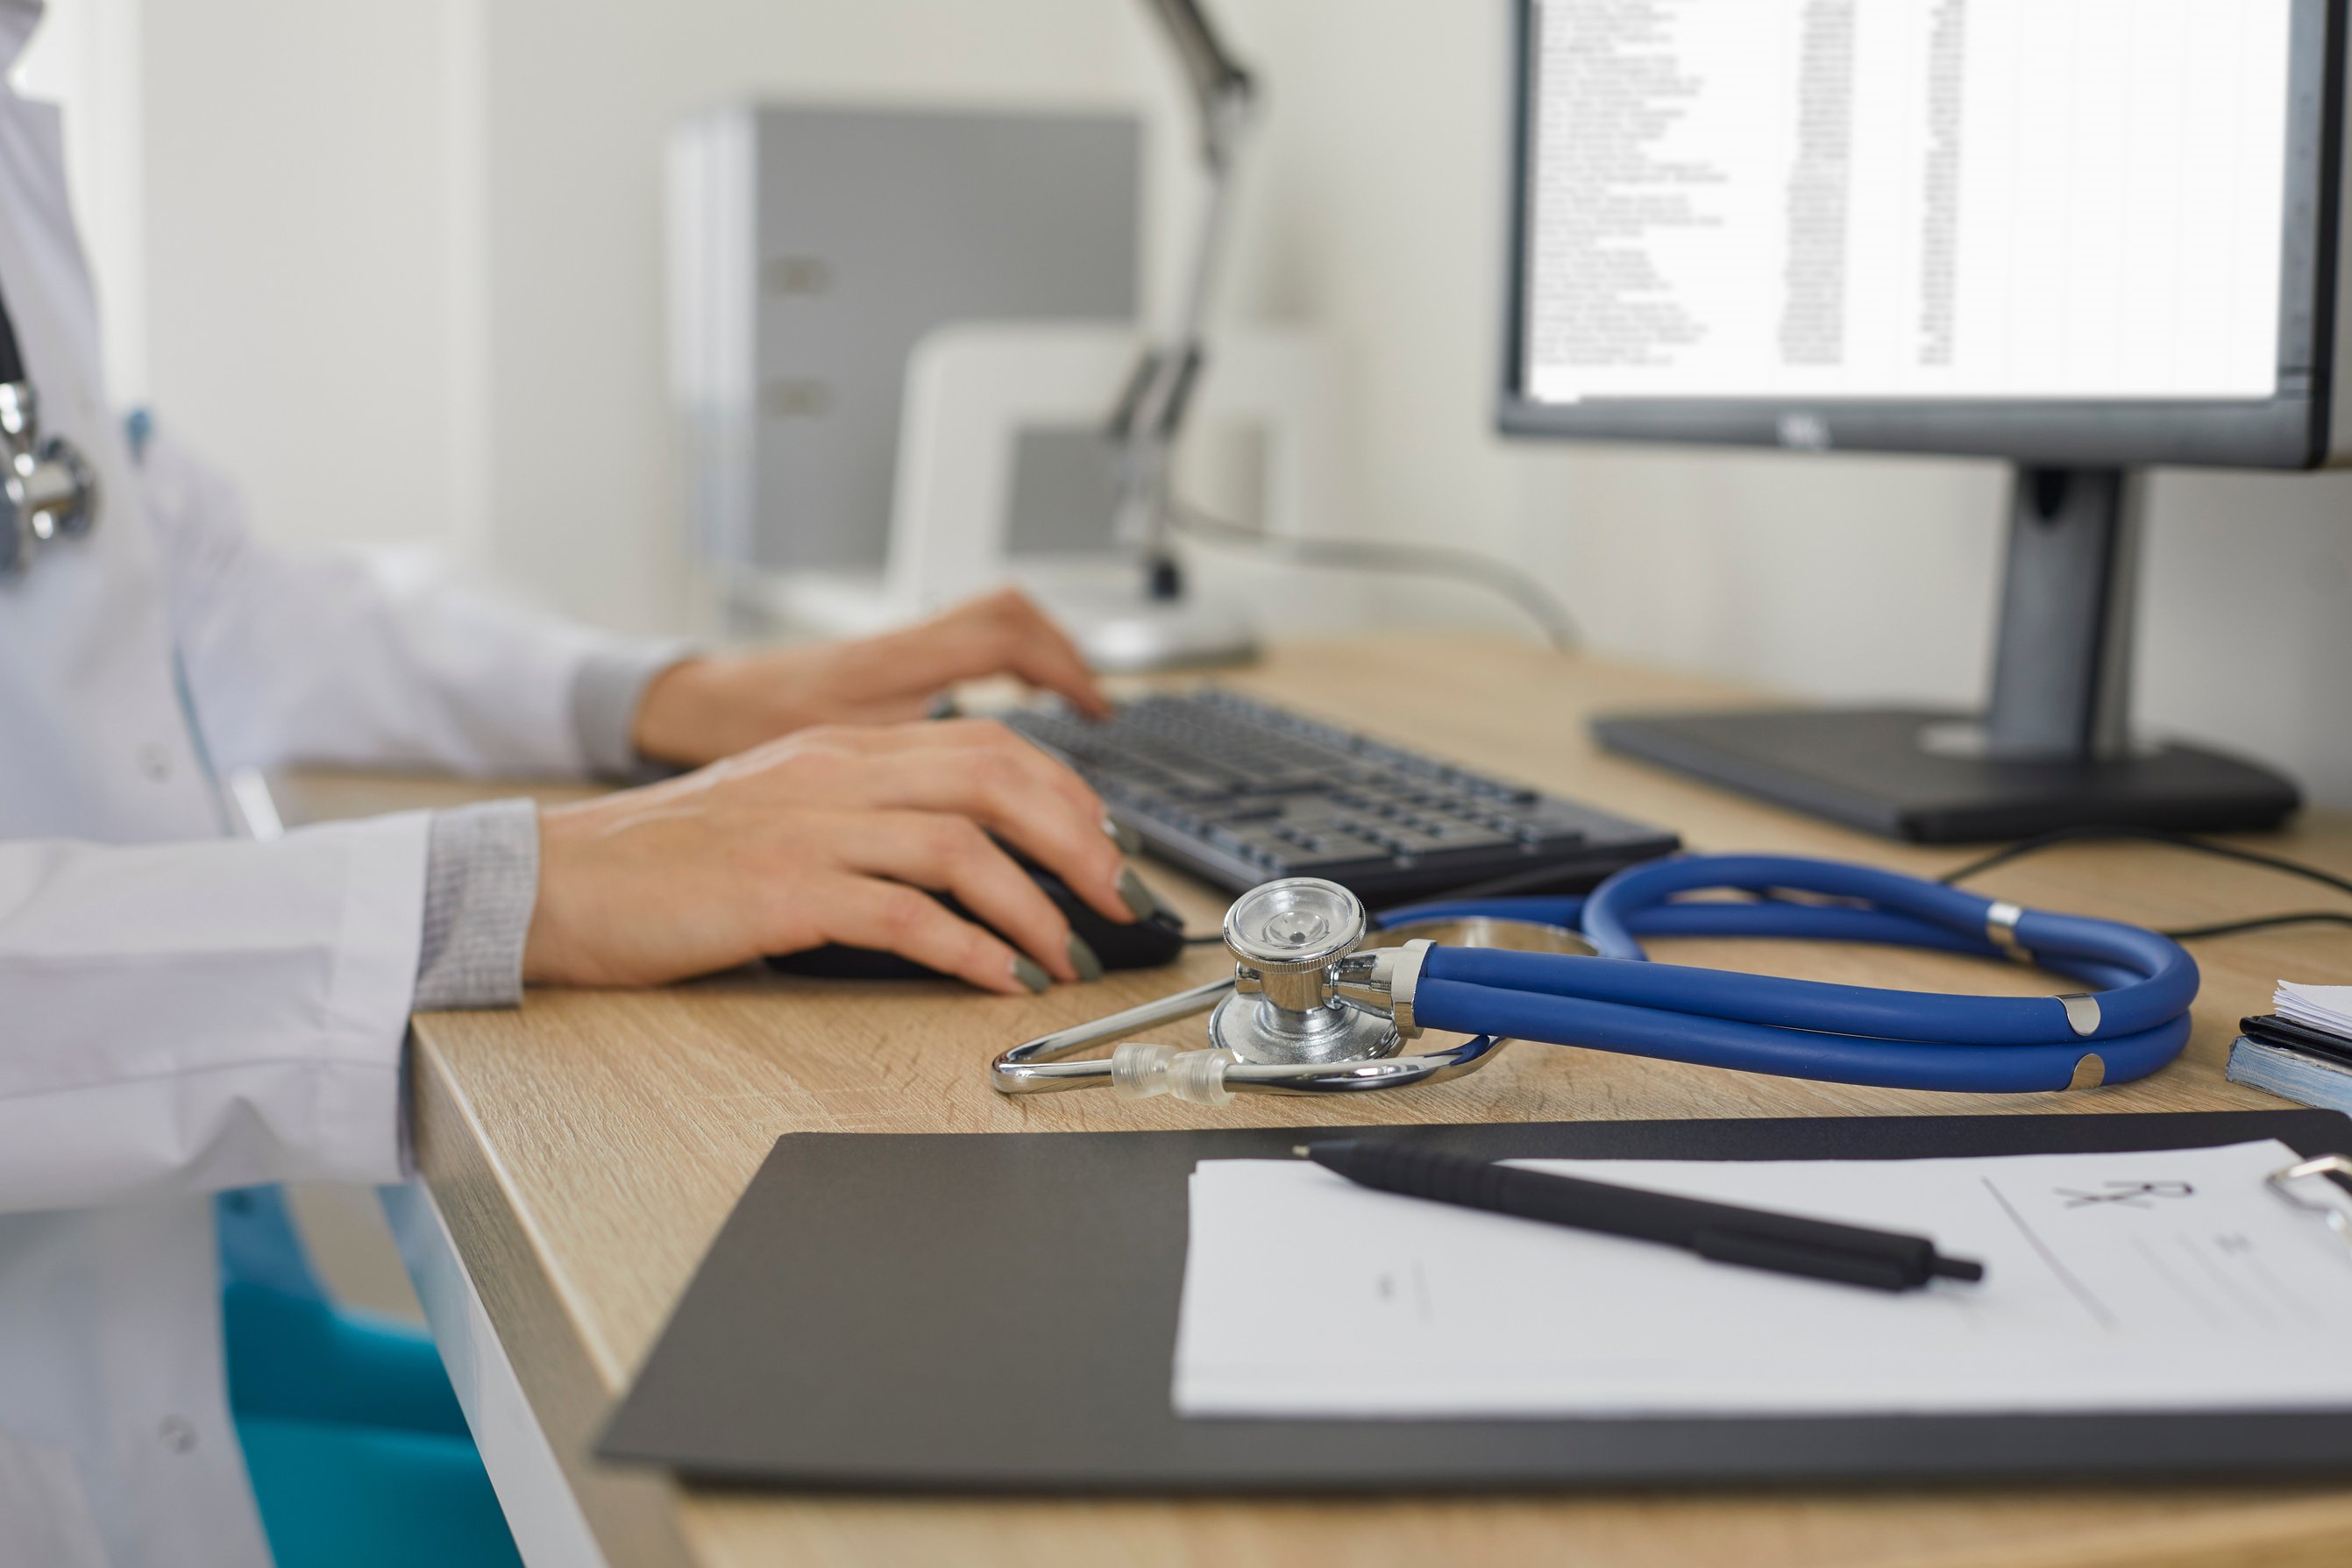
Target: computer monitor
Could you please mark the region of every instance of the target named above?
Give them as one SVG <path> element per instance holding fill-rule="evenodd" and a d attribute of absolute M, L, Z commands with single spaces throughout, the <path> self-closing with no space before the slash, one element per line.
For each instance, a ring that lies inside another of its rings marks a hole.
<path fill-rule="evenodd" d="M 1981 715 L 1821 710 L 1610 717 L 1595 727 L 1610 747 L 1896 837 L 1963 841 L 2101 823 L 2211 831 L 2276 824 L 2299 804 L 2294 785 L 2266 768 L 2199 748 L 2137 745 L 2127 730 L 2133 571 L 2142 469 L 2156 464 L 2305 469 L 2341 459 L 2352 444 L 2352 398 L 2335 400 L 2344 347 L 2336 326 L 2346 0 L 1518 0 L 1515 176 L 1501 428 L 1520 435 L 1992 456 L 2018 465 L 1990 704 Z"/>

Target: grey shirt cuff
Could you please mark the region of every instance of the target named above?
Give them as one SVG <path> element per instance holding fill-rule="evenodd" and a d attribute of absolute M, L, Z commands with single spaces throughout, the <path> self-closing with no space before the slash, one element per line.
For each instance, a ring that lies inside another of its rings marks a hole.
<path fill-rule="evenodd" d="M 572 685 L 571 712 L 578 740 L 593 773 L 599 778 L 627 784 L 653 782 L 674 775 L 677 770 L 643 757 L 632 744 L 633 723 L 648 685 L 662 672 L 695 654 L 692 646 L 684 643 L 664 643 L 599 650 L 583 660 Z"/>
<path fill-rule="evenodd" d="M 522 961 L 538 889 L 539 840 L 536 805 L 526 799 L 495 801 L 435 813 L 430 827 L 421 945 L 413 1011 L 512 1007 L 522 998 Z"/>

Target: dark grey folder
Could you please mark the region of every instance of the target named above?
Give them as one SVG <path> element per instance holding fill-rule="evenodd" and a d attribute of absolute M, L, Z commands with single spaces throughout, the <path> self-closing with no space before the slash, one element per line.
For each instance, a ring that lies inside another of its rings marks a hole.
<path fill-rule="evenodd" d="M 782 1137 L 727 1223 L 601 1441 L 604 1458 L 655 1462 L 703 1480 L 816 1490 L 1098 1493 L 1448 1491 L 1788 1480 L 2050 1479 L 2176 1473 L 2214 1477 L 2352 1473 L 2352 1412 L 2334 1410 L 2066 1416 L 1520 1420 L 1179 1420 L 1170 1406 L 1172 1358 L 1187 1240 L 1187 1176 L 1200 1159 L 1282 1156 L 1303 1134 L 1297 1128 L 1100 1134 L 796 1134 Z M 1493 1158 L 1867 1159 L 2199 1147 L 2274 1136 L 2304 1154 L 2352 1153 L 2352 1121 L 2332 1112 L 2234 1113 L 1384 1126 L 1356 1131 Z M 1258 1322 L 1251 1333 L 1309 1336 L 1314 1325 Z"/>

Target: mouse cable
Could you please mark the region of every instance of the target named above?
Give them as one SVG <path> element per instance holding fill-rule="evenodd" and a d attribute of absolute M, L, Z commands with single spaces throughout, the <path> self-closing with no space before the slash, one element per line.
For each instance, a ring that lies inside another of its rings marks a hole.
<path fill-rule="evenodd" d="M 1220 517 L 1180 499 L 1171 502 L 1171 522 L 1176 532 L 1206 541 L 1252 549 L 1302 566 L 1447 577 L 1486 588 L 1512 601 L 1539 626 L 1546 638 L 1559 653 L 1574 652 L 1579 641 L 1577 626 L 1562 603 L 1524 572 L 1497 559 L 1472 551 L 1399 542 L 1278 536 Z"/>
<path fill-rule="evenodd" d="M 2352 880 L 2300 862 L 2185 834 L 2139 827 L 2094 826 L 2063 829 L 2025 839 L 1941 874 L 1937 881 L 1955 885 L 1998 866 L 2057 847 L 2075 842 L 2124 841 L 2153 842 L 2298 876 L 2352 896 Z M 2301 911 L 2162 932 L 2173 940 L 2195 940 L 2300 925 L 2325 924 L 2352 927 L 2352 912 Z"/>

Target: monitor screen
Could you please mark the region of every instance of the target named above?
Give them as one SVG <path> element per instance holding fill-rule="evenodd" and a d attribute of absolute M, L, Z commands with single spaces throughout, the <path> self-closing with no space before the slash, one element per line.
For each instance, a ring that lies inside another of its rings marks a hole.
<path fill-rule="evenodd" d="M 1506 394 L 1544 424 L 1541 410 L 1676 401 L 1808 407 L 1853 399 L 1916 403 L 2269 403 L 2310 364 L 2319 126 L 2315 69 L 2326 12 L 2299 0 L 1523 0 L 1511 377 Z M 1987 449 L 1955 428 L 1946 438 L 1864 444 Z"/>

